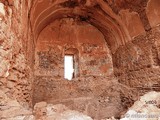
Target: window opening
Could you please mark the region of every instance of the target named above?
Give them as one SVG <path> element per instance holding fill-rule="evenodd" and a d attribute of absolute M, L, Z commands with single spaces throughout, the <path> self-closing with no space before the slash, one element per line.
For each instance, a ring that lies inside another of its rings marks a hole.
<path fill-rule="evenodd" d="M 74 56 L 72 55 L 65 55 L 64 62 L 64 78 L 68 80 L 72 80 L 74 76 Z"/>

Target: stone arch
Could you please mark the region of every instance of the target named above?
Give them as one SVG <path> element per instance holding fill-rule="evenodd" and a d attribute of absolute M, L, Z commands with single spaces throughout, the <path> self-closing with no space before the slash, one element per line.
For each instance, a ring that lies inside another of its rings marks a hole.
<path fill-rule="evenodd" d="M 33 33 L 34 31 L 35 40 L 36 40 L 40 33 L 46 26 L 47 25 L 53 21 L 60 18 L 66 18 L 68 17 L 75 18 L 75 16 L 81 20 L 84 20 L 90 24 L 94 25 L 96 27 L 103 33 L 106 38 L 106 41 L 110 48 L 113 54 L 115 52 L 117 48 L 121 45 L 123 45 L 127 42 L 130 41 L 130 37 L 127 30 L 126 30 L 119 17 L 113 13 L 106 3 L 102 4 L 98 2 L 90 5 L 89 6 L 85 5 L 82 8 L 81 5 L 73 6 L 65 6 L 64 8 L 64 3 L 68 1 L 62 0 L 64 1 L 57 1 L 52 3 L 41 1 L 38 2 L 40 3 L 35 3 L 32 8 L 31 22 L 33 27 L 32 26 Z M 44 7 L 46 5 L 48 7 Z M 43 8 L 42 5 L 43 5 L 44 5 Z M 42 8 L 40 9 L 41 6 Z"/>

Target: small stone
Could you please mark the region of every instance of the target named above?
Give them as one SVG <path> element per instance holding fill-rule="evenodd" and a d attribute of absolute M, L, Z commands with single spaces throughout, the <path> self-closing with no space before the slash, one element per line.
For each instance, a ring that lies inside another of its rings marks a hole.
<path fill-rule="evenodd" d="M 5 11 L 4 4 L 2 3 L 0 3 L 0 15 L 5 16 Z"/>
<path fill-rule="evenodd" d="M 7 87 L 10 88 L 14 88 L 15 83 L 11 81 L 8 81 L 7 83 Z"/>
<path fill-rule="evenodd" d="M 12 6 L 14 5 L 14 0 L 8 0 L 9 5 Z"/>
<path fill-rule="evenodd" d="M 14 107 L 20 107 L 20 104 L 15 100 L 10 100 L 12 101 L 8 101 L 7 106 Z"/>
<path fill-rule="evenodd" d="M 40 103 L 36 103 L 36 106 L 35 104 L 34 109 L 38 108 L 42 108 L 47 106 L 47 103 L 45 102 L 38 102 Z"/>

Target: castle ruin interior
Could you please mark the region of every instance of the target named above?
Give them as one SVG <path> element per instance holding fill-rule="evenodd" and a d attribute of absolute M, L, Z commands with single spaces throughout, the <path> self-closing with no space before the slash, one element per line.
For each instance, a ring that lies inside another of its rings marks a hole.
<path fill-rule="evenodd" d="M 0 120 L 120 120 L 132 120 L 133 117 L 136 120 L 160 120 L 160 0 L 0 0 Z M 149 115 L 154 115 L 148 119 Z"/>

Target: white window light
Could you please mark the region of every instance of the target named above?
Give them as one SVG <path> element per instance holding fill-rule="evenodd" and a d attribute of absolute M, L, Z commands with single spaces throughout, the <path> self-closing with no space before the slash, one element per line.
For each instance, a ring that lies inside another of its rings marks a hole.
<path fill-rule="evenodd" d="M 65 55 L 64 62 L 64 78 L 68 80 L 72 80 L 74 71 L 74 63 L 73 56 L 71 55 Z"/>

